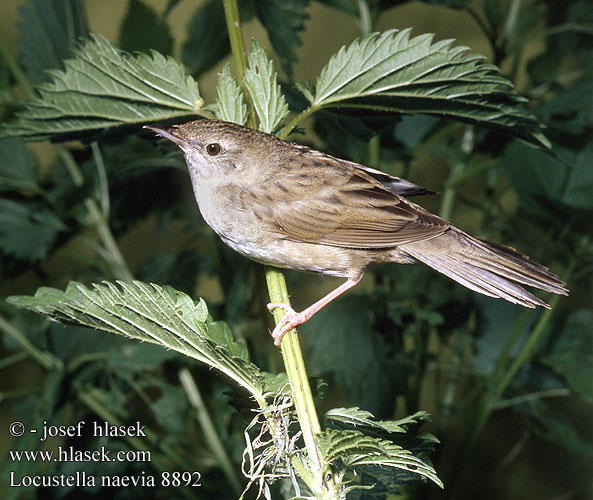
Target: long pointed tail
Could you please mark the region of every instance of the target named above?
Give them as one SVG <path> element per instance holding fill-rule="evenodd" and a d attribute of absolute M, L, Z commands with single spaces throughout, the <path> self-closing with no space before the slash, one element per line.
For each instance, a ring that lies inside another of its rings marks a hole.
<path fill-rule="evenodd" d="M 563 282 L 545 267 L 529 260 L 529 258 L 508 247 L 478 239 L 451 226 L 449 230 L 434 238 L 400 246 L 399 250 L 442 273 L 470 289 L 488 296 L 506 299 L 507 301 L 531 308 L 538 306 L 549 308 L 549 306 L 517 283 L 528 285 L 556 294 L 568 295 L 568 291 Z"/>

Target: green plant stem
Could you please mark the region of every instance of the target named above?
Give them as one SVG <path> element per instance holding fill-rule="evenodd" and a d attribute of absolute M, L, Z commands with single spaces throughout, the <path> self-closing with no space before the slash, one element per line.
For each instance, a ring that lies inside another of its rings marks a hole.
<path fill-rule="evenodd" d="M 282 340 L 281 347 L 283 359 L 292 391 L 292 396 L 309 459 L 312 474 L 305 474 L 300 476 L 316 495 L 327 498 L 327 491 L 334 491 L 334 480 L 324 481 L 324 473 L 318 448 L 314 436 L 321 431 L 306 371 L 299 341 L 295 330 L 290 330 Z M 225 14 L 233 58 L 238 76 L 242 85 L 245 68 L 246 60 L 239 18 L 239 12 L 236 0 L 223 0 Z M 286 284 L 283 274 L 278 270 L 271 268 L 266 268 L 266 281 L 271 302 L 289 302 Z M 284 138 L 289 134 L 299 121 L 313 112 L 314 108 L 310 108 L 297 116 L 289 126 L 285 127 L 279 137 Z M 250 111 L 248 125 L 255 128 L 255 115 L 252 102 L 249 98 L 249 93 L 245 92 Z M 274 315 L 277 324 L 283 316 L 282 310 L 276 309 Z"/>
<path fill-rule="evenodd" d="M 0 370 L 1 370 L 28 358 L 28 354 L 24 351 L 20 351 L 13 354 L 7 356 L 0 360 Z M 0 316 L 0 323 L 2 319 Z"/>
<path fill-rule="evenodd" d="M 91 144 L 91 149 L 95 165 L 96 165 L 99 188 L 99 195 L 98 195 L 102 211 L 105 217 L 108 217 L 110 212 L 110 199 L 109 192 L 106 169 L 100 147 L 97 141 L 93 141 Z"/>
<path fill-rule="evenodd" d="M 515 34 L 522 2 L 522 0 L 512 0 L 509 7 L 508 6 L 507 15 L 504 25 L 502 35 L 503 40 L 508 43 L 508 41 L 512 39 Z"/>
<path fill-rule="evenodd" d="M 109 258 L 107 260 L 115 277 L 125 281 L 131 281 L 133 276 L 126 263 L 122 255 L 104 216 L 94 199 L 87 198 L 84 203 L 94 227 L 98 234 L 104 246 L 108 253 Z"/>
<path fill-rule="evenodd" d="M 464 168 L 464 164 L 460 161 L 456 161 L 453 165 L 446 183 L 442 198 L 439 212 L 439 216 L 447 220 L 450 220 L 457 191 L 457 184 L 456 179 L 462 172 Z"/>
<path fill-rule="evenodd" d="M 372 20 L 370 11 L 368 3 L 366 0 L 358 0 L 359 14 L 360 29 L 363 36 L 369 35 L 372 30 Z"/>
<path fill-rule="evenodd" d="M 323 466 L 315 437 L 321 430 L 307 374 L 297 333 L 295 329 L 286 333 L 282 339 L 281 346 L 282 355 L 288 379 L 291 385 L 291 392 L 303 438 L 309 459 L 310 470 L 305 471 L 295 467 L 301 478 L 318 498 L 329 499 L 340 499 L 334 479 L 334 475 Z M 284 275 L 275 268 L 266 267 L 266 280 L 271 301 L 289 303 L 289 298 Z M 284 312 L 279 309 L 274 309 L 274 316 L 276 324 L 282 319 Z M 300 459 L 296 458 L 290 462 L 293 464 Z"/>
<path fill-rule="evenodd" d="M 379 135 L 375 135 L 371 137 L 368 143 L 367 153 L 367 157 L 368 165 L 375 168 L 380 168 L 381 156 L 381 148 L 380 139 Z"/>
<path fill-rule="evenodd" d="M 507 336 L 505 344 L 496 362 L 494 369 L 489 377 L 492 380 L 498 380 L 503 372 L 507 369 L 507 365 L 510 354 L 515 344 L 519 338 L 527 322 L 531 315 L 529 310 L 523 310 L 509 334 Z"/>
<path fill-rule="evenodd" d="M 243 488 L 239 479 L 233 468 L 231 461 L 224 447 L 197 386 L 189 370 L 182 368 L 179 373 L 179 378 L 186 393 L 190 404 L 195 408 L 197 417 L 209 447 L 223 471 L 235 494 L 240 495 Z"/>
<path fill-rule="evenodd" d="M 440 406 L 440 417 L 436 419 L 438 431 L 437 435 L 443 434 L 448 427 L 452 413 L 456 395 L 459 385 L 460 375 L 462 371 L 462 367 L 463 351 L 465 346 L 464 339 L 460 329 L 455 329 L 452 336 L 452 343 L 453 349 L 450 367 L 447 371 L 448 374 L 443 397 L 437 400 L 437 406 Z M 439 360 L 444 358 L 442 349 L 438 358 Z"/>
<path fill-rule="evenodd" d="M 108 214 L 104 211 L 109 209 L 108 193 L 104 193 L 106 187 L 102 189 L 102 211 L 94 198 L 89 197 L 84 202 L 89 218 L 101 240 L 103 248 L 107 253 L 98 252 L 109 264 L 114 277 L 127 281 L 131 281 L 133 276 L 126 263 L 121 253 L 113 235 L 107 223 Z M 84 182 L 84 178 L 78 166 L 69 150 L 60 145 L 56 145 L 57 152 L 64 163 L 75 185 L 79 188 Z M 103 161 L 96 144 L 92 151 L 95 156 L 98 154 Z M 103 167 L 99 164 L 97 166 L 100 172 Z"/>
<path fill-rule="evenodd" d="M 532 357 L 538 344 L 553 313 L 552 309 L 546 309 L 542 314 L 532 331 L 527 341 L 518 355 L 514 359 L 508 370 L 505 370 L 500 380 L 495 388 L 495 394 L 499 397 L 510 384 L 513 379 L 523 364 L 527 363 Z M 556 307 L 560 299 L 561 295 L 555 295 L 549 303 L 552 308 Z"/>
<path fill-rule="evenodd" d="M 76 187 L 81 187 L 84 182 L 84 177 L 72 155 L 69 150 L 58 144 L 55 147 L 58 154 L 62 160 Z"/>
<path fill-rule="evenodd" d="M 244 75 L 247 61 L 247 57 L 244 44 L 240 21 L 239 10 L 237 0 L 223 0 L 223 3 L 228 34 L 231 47 L 231 51 L 235 67 L 236 74 L 245 95 L 249 111 L 248 116 L 248 121 L 247 125 L 252 128 L 257 128 L 255 109 L 247 91 L 244 80 Z"/>
<path fill-rule="evenodd" d="M 466 168 L 468 159 L 473 152 L 475 139 L 474 138 L 473 127 L 466 127 L 459 145 L 460 152 L 461 157 L 456 159 L 453 164 L 452 168 L 446 182 L 439 213 L 440 217 L 450 220 L 460 180 Z"/>
<path fill-rule="evenodd" d="M 557 389 L 551 389 L 539 391 L 499 401 L 492 407 L 497 410 L 526 403 L 532 401 L 548 398 L 567 397 L 571 395 L 570 389 L 566 388 L 561 388 Z"/>
<path fill-rule="evenodd" d="M 281 344 L 281 350 L 288 378 L 291 385 L 294 403 L 307 451 L 313 467 L 317 469 L 316 473 L 321 477 L 322 465 L 314 434 L 320 433 L 321 429 L 314 404 L 312 394 L 308 380 L 298 336 L 294 328 L 284 335 Z M 271 302 L 290 303 L 284 275 L 277 269 L 266 267 L 266 281 Z M 276 324 L 282 319 L 284 312 L 278 308 L 273 311 Z"/>
<path fill-rule="evenodd" d="M 102 183 L 101 195 L 103 211 L 100 209 L 95 199 L 90 197 L 83 201 L 91 222 L 99 237 L 106 253 L 98 252 L 108 263 L 114 276 L 119 279 L 126 281 L 131 281 L 133 276 L 126 263 L 121 253 L 107 222 L 109 203 L 108 193 L 105 179 Z M 57 151 L 60 157 L 64 163 L 76 186 L 79 187 L 84 183 L 84 178 L 78 166 L 69 150 L 60 145 L 56 145 Z M 104 167 L 98 146 L 94 143 L 92 149 L 96 161 L 98 159 L 97 167 L 101 178 L 101 169 L 104 174 Z"/>
<path fill-rule="evenodd" d="M 228 34 L 231 47 L 231 51 L 238 79 L 242 81 L 244 77 L 244 73 L 246 65 L 246 55 L 241 28 L 238 4 L 236 0 L 223 0 L 223 4 L 224 8 Z"/>

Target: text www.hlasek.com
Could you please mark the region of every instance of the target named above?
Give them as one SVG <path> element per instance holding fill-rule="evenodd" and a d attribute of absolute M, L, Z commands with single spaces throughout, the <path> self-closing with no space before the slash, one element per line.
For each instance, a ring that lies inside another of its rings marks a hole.
<path fill-rule="evenodd" d="M 91 473 L 86 466 L 83 470 L 75 470 L 71 467 L 68 468 L 69 473 L 61 472 L 60 468 L 54 472 L 52 468 L 42 467 L 46 474 L 28 474 L 26 470 L 9 471 L 9 486 L 18 488 L 61 487 L 79 488 L 140 486 L 145 487 L 201 487 L 201 473 L 197 471 L 163 471 L 155 475 L 146 470 L 134 475 L 117 475 L 97 473 L 95 468 Z M 119 450 L 101 446 L 93 450 L 79 450 L 72 446 L 57 446 L 56 449 L 47 449 L 9 450 L 9 458 L 13 463 L 26 462 L 56 462 L 75 463 L 94 462 L 98 463 L 121 462 L 152 462 L 152 456 L 150 450 Z M 85 421 L 81 421 L 74 425 L 52 425 L 45 420 L 40 428 L 28 427 L 22 422 L 14 421 L 9 426 L 9 433 L 17 439 L 27 433 L 40 436 L 39 441 L 43 443 L 49 438 L 62 438 L 83 437 L 83 429 L 96 438 L 133 438 L 146 437 L 145 427 L 138 422 L 132 425 L 113 425 L 107 422 L 93 422 L 93 426 L 87 425 Z"/>
<path fill-rule="evenodd" d="M 57 450 L 9 450 L 11 461 L 16 462 L 26 461 L 31 462 L 39 461 L 46 462 L 151 462 L 151 452 L 147 450 L 120 450 L 116 452 L 112 450 L 106 449 L 104 445 L 95 450 L 76 450 L 72 446 L 68 447 L 57 446 Z"/>

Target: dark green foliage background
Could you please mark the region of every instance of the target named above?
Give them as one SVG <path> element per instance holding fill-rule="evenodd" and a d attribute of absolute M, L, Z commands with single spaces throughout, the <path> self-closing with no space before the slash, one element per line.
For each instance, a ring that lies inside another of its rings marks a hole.
<path fill-rule="evenodd" d="M 441 196 L 413 200 L 476 235 L 515 247 L 568 280 L 571 296 L 558 301 L 549 315 L 478 296 L 425 268 L 392 265 L 374 270 L 357 289 L 326 309 L 302 328 L 309 372 L 316 378 L 319 409 L 356 405 L 385 420 L 428 409 L 434 421 L 424 428 L 442 440 L 433 459 L 446 490 L 429 485 L 404 485 L 398 498 L 457 499 L 591 498 L 593 443 L 593 288 L 591 278 L 593 259 L 593 12 L 588 1 L 554 2 L 485 0 L 421 2 L 325 0 L 239 1 L 247 33 L 267 42 L 294 111 L 303 108 L 303 97 L 289 85 L 293 78 L 313 79 L 332 52 L 361 34 L 356 21 L 364 4 L 373 30 L 415 26 L 414 34 L 437 30 L 437 39 L 455 38 L 488 56 L 529 100 L 529 108 L 542 122 L 553 149 L 546 151 L 485 129 L 420 115 L 378 120 L 374 117 L 316 114 L 306 124 L 306 135 L 293 138 L 333 154 L 364 163 L 441 192 Z M 68 424 L 105 418 L 80 395 L 92 393 L 109 413 L 126 422 L 141 421 L 157 434 L 152 453 L 162 456 L 163 444 L 174 449 L 188 467 L 204 474 L 195 498 L 237 498 L 218 486 L 226 479 L 215 463 L 176 375 L 182 366 L 193 372 L 220 437 L 238 471 L 244 445 L 243 430 L 252 417 L 247 397 L 211 371 L 171 351 L 82 328 L 52 323 L 0 301 L 1 331 L 17 327 L 39 352 L 51 352 L 64 366 L 52 369 L 29 357 L 5 334 L 0 349 L 2 462 L 0 489 L 11 469 L 32 474 L 65 472 L 68 464 L 12 463 L 5 451 L 40 447 L 30 436 L 13 441 L 6 430 L 10 422 Z M 228 322 L 236 338 L 247 343 L 252 360 L 265 371 L 281 371 L 282 362 L 266 331 L 271 326 L 262 268 L 226 249 L 199 218 L 181 155 L 135 129 L 100 139 L 111 200 L 109 223 L 134 277 L 205 297 L 212 317 Z M 96 236 L 83 202 L 102 187 L 87 143 L 67 144 L 84 175 L 83 185 L 75 186 L 51 144 L 29 146 L 20 139 L 0 140 L 0 295 L 33 294 L 39 285 L 64 288 L 71 279 L 87 283 L 114 278 L 113 271 L 93 249 Z M 18 3 L 18 35 L 13 24 L 1 34 L 32 84 L 47 81 L 45 70 L 59 68 L 75 42 L 92 32 L 107 35 L 129 52 L 153 49 L 176 56 L 197 79 L 207 103 L 214 99 L 216 76 L 229 52 L 222 2 L 211 0 L 101 2 L 107 15 L 79 0 L 31 0 L 0 5 L 10 15 Z M 297 308 L 312 303 L 336 282 L 289 271 L 289 289 Z M 37 498 L 155 497 L 155 490 L 137 488 L 105 491 L 56 489 L 31 492 Z M 0 110 L 5 121 L 21 106 L 22 91 L 7 65 L 0 61 Z M 537 330 L 540 339 L 501 394 L 490 397 Z M 119 464 L 109 474 L 140 474 L 142 464 Z M 87 436 L 64 444 L 95 450 L 98 444 Z M 356 492 L 347 498 L 396 498 L 385 493 Z M 110 439 L 109 446 L 126 449 L 130 443 Z M 179 492 L 163 490 L 160 498 L 171 498 Z M 117 20 L 108 10 L 120 6 Z M 76 469 L 92 471 L 90 463 Z"/>

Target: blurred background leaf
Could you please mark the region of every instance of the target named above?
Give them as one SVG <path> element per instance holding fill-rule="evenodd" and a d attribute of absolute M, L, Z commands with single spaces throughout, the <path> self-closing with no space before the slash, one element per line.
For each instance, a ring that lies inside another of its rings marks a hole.
<path fill-rule="evenodd" d="M 360 484 L 375 485 L 374 498 L 468 499 L 591 498 L 591 375 L 593 232 L 591 201 L 593 13 L 588 0 L 556 2 L 339 0 L 286 2 L 242 0 L 238 2 L 246 42 L 255 37 L 278 73 L 277 81 L 293 115 L 311 103 L 291 82 L 315 96 L 313 81 L 337 50 L 370 32 L 413 27 L 413 34 L 437 33 L 427 45 L 460 58 L 454 70 L 470 62 L 461 45 L 502 69 L 498 74 L 476 59 L 476 66 L 494 87 L 471 81 L 471 89 L 488 92 L 489 103 L 507 111 L 527 97 L 512 126 L 485 128 L 483 119 L 458 122 L 441 115 L 370 112 L 366 104 L 384 106 L 385 101 L 343 100 L 357 108 L 333 107 L 311 115 L 290 139 L 411 180 L 441 193 L 412 200 L 472 233 L 513 246 L 567 278 L 571 292 L 548 313 L 521 310 L 474 294 L 421 266 L 383 266 L 369 272 L 360 289 L 334 303 L 303 327 L 307 364 L 314 375 L 318 408 L 357 407 L 396 422 L 422 408 L 433 417 L 408 424 L 399 444 L 430 456 L 447 489 L 409 482 L 410 475 L 369 468 L 359 472 Z M 102 234 L 107 226 L 135 278 L 206 298 L 211 315 L 225 322 L 206 321 L 214 336 L 225 343 L 233 333 L 234 354 L 259 366 L 269 390 L 279 391 L 285 383 L 280 356 L 269 340 L 270 318 L 261 268 L 225 247 L 199 217 L 182 155 L 167 143 L 137 129 L 145 119 L 164 121 L 162 114 L 138 114 L 133 101 L 119 100 L 131 125 L 94 136 L 104 127 L 85 115 L 96 96 L 101 117 L 114 95 L 88 96 L 68 86 L 68 103 L 90 127 L 57 137 L 36 114 L 30 114 L 22 97 L 39 94 L 29 83 L 48 85 L 89 39 L 89 30 L 118 42 L 119 61 L 135 62 L 176 86 L 180 98 L 201 98 L 186 72 L 197 78 L 208 107 L 190 105 L 174 123 L 214 110 L 219 71 L 233 79 L 222 2 L 177 0 L 25 1 L 0 3 L 7 54 L 0 62 L 0 108 L 5 134 L 19 134 L 14 113 L 26 113 L 38 138 L 81 138 L 84 142 L 25 144 L 18 136 L 0 141 L 0 285 L 3 295 L 32 295 L 40 285 L 63 289 L 71 279 L 88 284 L 120 278 Z M 3 461 L 2 479 L 10 469 L 22 474 L 76 473 L 134 475 L 157 472 L 159 462 L 168 470 L 198 470 L 203 476 L 200 498 L 238 498 L 219 486 L 228 482 L 179 383 L 179 370 L 189 369 L 203 395 L 205 408 L 239 478 L 246 427 L 252 419 L 253 400 L 218 374 L 170 350 L 75 326 L 51 323 L 0 300 L 2 426 L 19 419 L 29 428 L 43 423 L 75 425 L 79 420 L 146 424 L 155 438 L 144 442 L 155 458 L 152 463 L 72 464 Z M 292 271 L 286 275 L 293 300 L 303 307 L 321 296 L 322 280 Z M 491 393 L 543 320 L 542 332 L 532 353 L 497 398 Z M 38 489 L 39 498 L 90 498 L 104 496 L 105 490 L 86 488 Z M 115 499 L 177 494 L 171 490 L 128 488 L 109 492 Z M 480 424 L 472 416 L 482 400 L 489 401 L 487 421 L 470 453 L 467 442 Z M 91 451 L 105 443 L 87 435 L 58 443 Z M 1 449 L 39 449 L 39 440 L 4 438 Z M 447 83 L 446 72 L 440 75 L 448 107 L 467 90 Z M 535 149 L 521 141 L 543 131 L 553 147 L 548 151 Z M 136 450 L 134 444 L 122 439 L 108 439 L 109 449 Z M 132 55 L 152 49 L 178 59 Z M 347 498 L 372 498 L 368 490 L 354 490 Z M 281 498 L 281 480 L 272 485 L 272 496 Z M 89 201 L 99 207 L 99 217 L 88 212 Z M 60 131 L 72 124 L 58 118 Z M 239 82 L 228 95 L 238 95 Z"/>
<path fill-rule="evenodd" d="M 88 37 L 89 31 L 86 13 L 82 0 L 32 0 L 20 7 L 21 20 L 18 25 L 20 34 L 18 45 L 19 49 L 19 59 L 31 81 L 35 84 L 50 81 L 47 69 L 63 69 L 63 61 L 72 57 L 72 49 L 83 39 Z"/>

